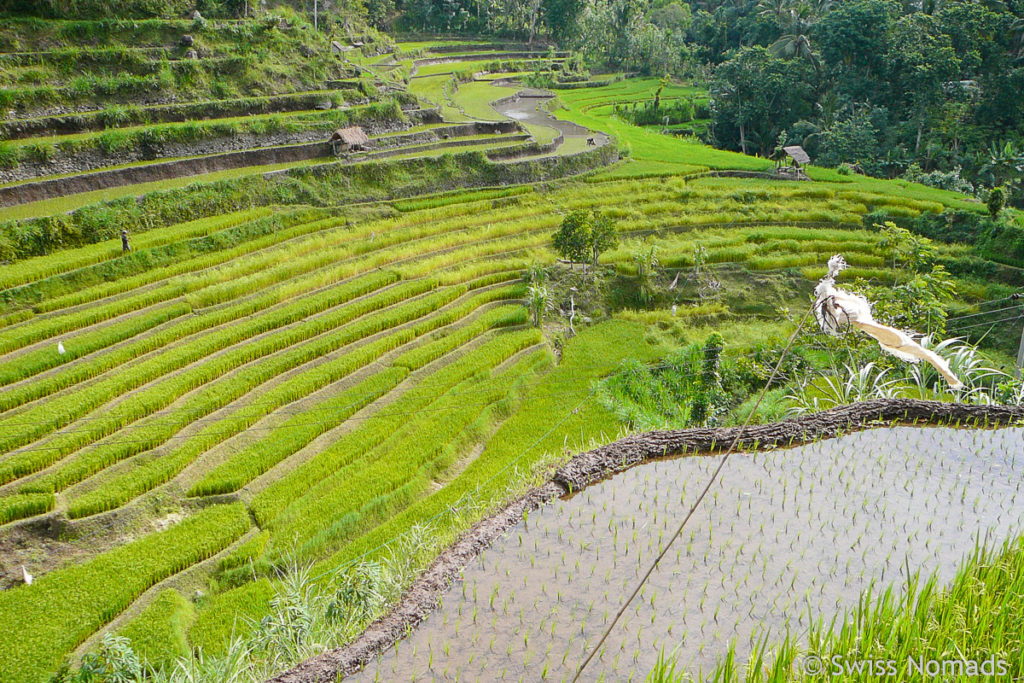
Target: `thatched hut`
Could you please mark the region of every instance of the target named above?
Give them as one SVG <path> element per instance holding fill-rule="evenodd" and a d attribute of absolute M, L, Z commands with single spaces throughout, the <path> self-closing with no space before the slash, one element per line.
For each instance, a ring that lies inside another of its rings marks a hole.
<path fill-rule="evenodd" d="M 329 141 L 331 143 L 334 154 L 338 154 L 351 151 L 357 151 L 365 149 L 369 143 L 369 139 L 365 132 L 358 126 L 353 126 L 335 130 Z"/>
<path fill-rule="evenodd" d="M 810 157 L 802 147 L 797 145 L 783 147 L 783 151 L 791 161 L 791 165 L 800 168 L 810 163 Z"/>
<path fill-rule="evenodd" d="M 783 147 L 780 154 L 776 159 L 775 174 L 783 178 L 804 180 L 808 178 L 803 168 L 809 164 L 811 160 L 808 154 L 801 146 L 794 145 Z"/>

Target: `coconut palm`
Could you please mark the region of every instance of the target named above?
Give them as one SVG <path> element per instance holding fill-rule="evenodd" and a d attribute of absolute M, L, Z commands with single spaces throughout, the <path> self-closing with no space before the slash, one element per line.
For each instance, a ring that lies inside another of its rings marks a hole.
<path fill-rule="evenodd" d="M 799 59 L 809 62 L 818 72 L 820 65 L 809 38 L 805 33 L 787 33 L 776 40 L 769 48 L 773 55 L 786 59 Z"/>
<path fill-rule="evenodd" d="M 757 6 L 758 16 L 764 18 L 772 19 L 781 28 L 789 25 L 796 10 L 793 0 L 760 0 Z"/>

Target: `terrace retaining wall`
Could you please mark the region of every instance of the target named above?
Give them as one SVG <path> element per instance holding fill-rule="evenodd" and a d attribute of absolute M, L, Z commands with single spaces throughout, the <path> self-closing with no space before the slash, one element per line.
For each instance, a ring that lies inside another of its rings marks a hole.
<path fill-rule="evenodd" d="M 32 182 L 6 187 L 0 187 L 0 204 L 7 206 L 127 185 L 165 180 L 245 167 L 314 159 L 332 154 L 329 143 L 315 142 L 306 144 L 264 148 L 218 154 L 197 158 L 155 163 L 139 166 L 95 172 L 82 175 Z"/>
<path fill-rule="evenodd" d="M 248 139 L 253 136 L 239 136 L 227 139 L 230 146 L 251 145 L 255 142 L 270 142 L 271 146 L 216 153 L 201 157 L 155 163 L 119 169 L 101 170 L 76 176 L 45 179 L 0 188 L 0 204 L 9 206 L 85 192 L 246 167 L 309 160 L 333 155 L 330 145 L 323 141 L 325 131 L 312 131 L 293 136 L 287 135 Z M 404 128 L 407 124 L 402 121 L 371 126 L 367 129 L 374 135 Z M 411 119 L 421 122 L 434 122 L 437 110 L 421 110 L 409 113 Z M 441 130 L 458 131 L 461 126 L 452 126 Z M 177 156 L 173 150 L 161 150 L 170 152 L 162 156 Z M 119 163 L 129 163 L 131 158 L 115 160 Z M 295 138 L 303 142 L 299 144 L 287 144 Z M 56 172 L 69 173 L 76 169 L 62 169 Z M 209 151 L 210 143 L 205 143 L 204 151 Z M 111 160 L 104 158 L 108 166 Z M 465 124 L 472 127 L 480 124 Z"/>
<path fill-rule="evenodd" d="M 209 120 L 215 118 L 311 110 L 326 102 L 332 104 L 330 92 L 310 92 L 291 95 L 268 96 L 263 98 L 241 98 L 233 100 L 190 102 L 157 105 L 141 108 L 148 123 L 183 122 L 193 120 Z M 68 114 L 6 120 L 0 120 L 0 138 L 15 139 L 50 134 L 68 134 L 107 129 L 102 110 L 81 113 Z M 346 107 L 370 103 L 368 97 L 345 102 Z M 140 125 L 142 121 L 132 121 L 129 125 Z"/>
<path fill-rule="evenodd" d="M 115 153 L 107 153 L 94 144 L 70 154 L 55 147 L 56 156 L 49 161 L 23 162 L 12 168 L 0 170 L 0 184 L 28 180 L 45 180 L 47 176 L 76 173 L 84 173 L 122 164 L 172 158 L 224 153 L 258 148 L 299 144 L 325 139 L 336 126 L 327 122 L 298 131 L 263 134 L 244 133 L 240 134 L 223 133 L 204 137 L 196 141 L 139 144 Z M 356 121 L 369 135 L 377 135 L 407 128 L 409 123 L 401 119 L 387 120 L 372 119 Z M 410 121 L 418 122 L 434 119 L 429 110 L 421 115 L 418 109 L 403 112 Z"/>
<path fill-rule="evenodd" d="M 1024 421 L 1024 406 L 981 406 L 906 399 L 879 399 L 849 405 L 772 424 L 714 429 L 694 429 L 650 432 L 629 437 L 575 456 L 555 473 L 551 481 L 530 490 L 493 514 L 474 525 L 446 550 L 417 578 L 398 604 L 388 613 L 373 623 L 351 644 L 314 657 L 271 679 L 271 683 L 309 683 L 340 678 L 358 671 L 379 653 L 393 645 L 424 620 L 437 605 L 440 597 L 460 575 L 464 567 L 523 517 L 525 511 L 535 509 L 559 496 L 579 490 L 603 478 L 648 460 L 671 455 L 715 452 L 725 450 L 737 439 L 737 448 L 758 449 L 795 445 L 823 438 L 830 438 L 862 428 L 892 424 L 972 424 L 991 427 Z"/>

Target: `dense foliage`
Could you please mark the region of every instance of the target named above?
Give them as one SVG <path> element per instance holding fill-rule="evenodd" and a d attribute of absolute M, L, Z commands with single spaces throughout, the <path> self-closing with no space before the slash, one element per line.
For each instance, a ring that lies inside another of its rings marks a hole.
<path fill-rule="evenodd" d="M 775 154 L 779 144 L 803 144 L 815 162 L 827 166 L 845 165 L 871 175 L 901 177 L 948 189 L 988 195 L 988 190 L 1006 185 L 1008 205 L 1024 206 L 1024 99 L 1024 1 L 984 3 L 956 0 L 899 3 L 895 0 L 693 0 L 559 0 L 492 3 L 479 0 L 406 0 L 389 6 L 385 14 L 401 30 L 483 33 L 533 40 L 540 36 L 584 55 L 588 69 L 633 71 L 649 75 L 710 76 L 714 144 L 766 157 Z M 684 112 L 651 112 L 656 122 L 689 120 Z"/>
<path fill-rule="evenodd" d="M 1024 24 L 1021 3 L 930 2 L 921 4 L 879 0 L 807 3 L 788 0 L 763 0 L 698 12 L 694 34 L 700 59 L 719 64 L 712 82 L 716 140 L 720 145 L 770 155 L 777 143 L 802 144 L 817 161 L 826 165 L 856 164 L 867 173 L 893 176 L 909 171 L 914 180 L 962 191 L 974 185 L 990 188 L 1012 182 L 1011 196 L 1018 204 L 1024 199 L 1018 178 L 1024 163 L 1021 147 L 1024 113 L 1019 93 L 1024 80 Z"/>

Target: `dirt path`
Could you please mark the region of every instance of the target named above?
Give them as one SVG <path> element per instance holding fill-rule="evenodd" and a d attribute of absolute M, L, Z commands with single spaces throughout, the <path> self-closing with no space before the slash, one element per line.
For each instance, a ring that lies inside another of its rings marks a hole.
<path fill-rule="evenodd" d="M 505 98 L 490 104 L 497 112 L 513 120 L 552 128 L 562 134 L 564 138 L 593 138 L 597 146 L 606 145 L 610 140 L 609 136 L 602 133 L 593 131 L 574 123 L 558 119 L 550 115 L 543 107 L 547 102 L 554 98 L 555 94 L 551 91 L 528 88 L 524 88 L 511 98 Z M 499 81 L 492 81 L 492 85 L 497 85 Z"/>
<path fill-rule="evenodd" d="M 578 124 L 556 118 L 542 110 L 543 106 L 556 95 L 549 90 L 539 90 L 535 88 L 524 88 L 510 99 L 506 98 L 492 103 L 492 107 L 496 112 L 513 120 L 553 128 L 566 137 L 594 137 L 595 143 L 601 138 L 600 144 L 607 144 L 609 137 L 603 133 L 597 133 Z"/>

